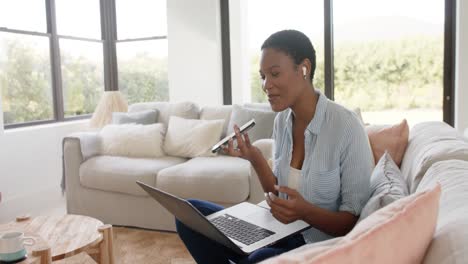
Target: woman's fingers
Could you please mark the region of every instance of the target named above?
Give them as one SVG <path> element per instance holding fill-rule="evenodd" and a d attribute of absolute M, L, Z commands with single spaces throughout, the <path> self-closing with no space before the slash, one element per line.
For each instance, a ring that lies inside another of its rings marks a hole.
<path fill-rule="evenodd" d="M 279 199 L 275 199 L 275 201 L 271 201 L 271 204 L 269 204 L 272 211 L 279 213 L 285 216 L 291 216 L 295 215 L 295 212 L 291 209 L 287 207 L 285 207 L 281 205 L 279 205 L 277 200 L 284 200 L 280 198 Z"/>
<path fill-rule="evenodd" d="M 239 127 L 236 125 L 234 125 L 234 131 L 235 133 L 238 146 L 239 149 L 243 150 L 245 146 L 245 143 L 241 134 L 240 131 Z"/>
<path fill-rule="evenodd" d="M 242 156 L 241 155 L 241 153 L 237 150 L 234 149 L 233 145 L 233 141 L 231 138 L 228 142 L 228 146 L 223 145 L 222 148 L 225 153 L 231 156 L 238 157 Z"/>
<path fill-rule="evenodd" d="M 249 137 L 247 133 L 244 133 L 243 135 L 245 143 L 246 146 L 249 147 L 251 146 L 251 143 Z"/>
<path fill-rule="evenodd" d="M 272 212 L 272 214 L 276 219 L 284 224 L 286 224 L 290 223 L 290 220 L 284 215 L 278 212 Z"/>

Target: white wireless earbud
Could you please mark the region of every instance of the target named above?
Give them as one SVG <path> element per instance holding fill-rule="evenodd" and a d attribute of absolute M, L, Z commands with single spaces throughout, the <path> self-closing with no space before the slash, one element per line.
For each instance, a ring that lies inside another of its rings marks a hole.
<path fill-rule="evenodd" d="M 304 65 L 302 68 L 303 74 L 304 79 L 306 79 L 307 75 L 307 69 Z"/>

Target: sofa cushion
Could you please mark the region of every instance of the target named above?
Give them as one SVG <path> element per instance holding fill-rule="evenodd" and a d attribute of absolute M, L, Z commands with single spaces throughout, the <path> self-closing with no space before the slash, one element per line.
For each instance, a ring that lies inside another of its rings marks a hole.
<path fill-rule="evenodd" d="M 149 124 L 153 124 L 157 122 L 158 112 L 159 114 L 158 110 L 154 109 L 147 109 L 149 110 L 145 110 L 136 112 L 127 113 L 129 112 L 113 112 L 112 115 L 112 123 L 115 124 L 127 124 L 132 123 L 145 125 Z"/>
<path fill-rule="evenodd" d="M 398 124 L 385 126 L 386 125 L 367 126 L 366 129 L 369 139 L 372 150 L 375 163 L 379 161 L 385 151 L 388 151 L 390 155 L 396 164 L 400 167 L 408 143 L 409 127 L 405 119 Z"/>
<path fill-rule="evenodd" d="M 449 160 L 435 163 L 427 172 L 418 187 L 417 192 L 424 191 L 437 182 L 441 184 L 443 191 L 440 200 L 438 220 L 433 240 L 428 249 L 423 263 L 428 264 L 451 263 L 465 263 L 468 259 L 468 166 L 468 162 L 457 160 Z"/>
<path fill-rule="evenodd" d="M 370 179 L 371 197 L 361 212 L 359 221 L 360 221 L 379 209 L 386 206 L 391 203 L 408 195 L 409 194 L 407 185 L 398 167 L 386 151 L 374 169 Z"/>
<path fill-rule="evenodd" d="M 443 122 L 426 122 L 415 125 L 412 129 L 410 133 L 408 146 L 401 167 L 401 171 L 407 182 L 410 193 L 414 192 L 425 173 L 433 164 L 439 161 L 454 159 L 459 160 L 464 160 L 468 161 L 468 144 L 458 132 L 454 128 Z"/>
<path fill-rule="evenodd" d="M 218 156 L 214 157 L 199 157 L 191 159 L 186 162 L 160 171 L 157 178 L 156 186 L 168 192 L 184 198 L 193 198 L 206 200 L 219 203 L 230 204 L 238 203 L 246 200 L 249 194 L 249 183 L 250 163 L 244 159 L 227 156 Z"/>
<path fill-rule="evenodd" d="M 129 108 L 129 112 L 136 112 L 144 110 L 153 109 L 157 109 L 159 113 L 158 118 L 158 123 L 163 123 L 167 125 L 169 121 L 170 116 L 176 116 L 188 119 L 199 119 L 199 109 L 198 105 L 192 102 L 148 102 L 144 103 L 140 103 L 132 104 Z"/>
<path fill-rule="evenodd" d="M 243 107 L 239 105 L 233 105 L 232 113 L 229 124 L 227 128 L 227 134 L 234 132 L 233 127 L 235 123 L 240 127 L 246 123 L 253 118 L 256 122 L 256 124 L 248 133 L 250 140 L 252 143 L 260 139 L 271 138 L 272 134 L 274 121 L 276 114 L 275 112 Z"/>
<path fill-rule="evenodd" d="M 152 186 L 156 185 L 156 176 L 159 171 L 165 168 L 170 167 L 185 162 L 187 159 L 167 156 L 156 159 L 148 159 L 108 156 L 95 156 L 81 164 L 79 172 L 81 184 L 86 187 L 100 190 L 117 192 L 142 196 L 147 196 L 146 192 L 138 186 L 135 182 L 140 181 Z"/>
<path fill-rule="evenodd" d="M 171 116 L 168 127 L 164 144 L 164 149 L 167 154 L 173 156 L 193 158 L 194 157 L 205 156 L 214 156 L 217 154 L 211 152 L 211 147 L 217 143 L 220 139 L 225 119 L 215 120 L 185 119 L 175 116 Z"/>
<path fill-rule="evenodd" d="M 232 106 L 230 105 L 224 105 L 222 106 L 207 106 L 202 108 L 200 112 L 200 119 L 203 120 L 214 120 L 223 119 L 225 120 L 221 137 L 224 138 L 226 135 L 232 110 Z"/>
<path fill-rule="evenodd" d="M 292 253 L 287 253 L 261 263 L 299 263 L 320 264 L 318 263 L 339 264 L 343 263 L 358 264 L 374 263 L 387 264 L 400 263 L 404 264 L 421 263 L 433 236 L 437 218 L 439 201 L 441 190 L 440 184 L 424 192 L 417 193 L 396 201 L 388 206 L 379 210 L 355 226 L 353 230 L 345 236 L 330 245 L 323 244 L 319 247 L 310 247 L 306 250 L 296 251 Z"/>

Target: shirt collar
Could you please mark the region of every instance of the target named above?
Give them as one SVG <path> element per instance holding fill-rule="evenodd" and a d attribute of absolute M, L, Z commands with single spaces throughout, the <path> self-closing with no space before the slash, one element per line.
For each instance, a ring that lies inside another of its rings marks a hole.
<path fill-rule="evenodd" d="M 312 133 L 316 135 L 318 135 L 320 132 L 325 115 L 328 103 L 328 98 L 323 94 L 322 94 L 320 90 L 315 89 L 316 94 L 318 95 L 318 99 L 316 107 L 314 116 L 313 118 L 307 127 L 307 130 Z M 289 111 L 286 118 L 287 124 L 291 124 L 292 126 L 292 114 L 293 114 L 291 109 L 287 110 Z"/>

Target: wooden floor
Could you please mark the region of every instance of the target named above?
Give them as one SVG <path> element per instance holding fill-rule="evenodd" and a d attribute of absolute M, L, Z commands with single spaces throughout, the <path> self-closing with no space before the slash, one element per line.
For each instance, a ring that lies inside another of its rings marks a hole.
<path fill-rule="evenodd" d="M 114 250 L 117 264 L 122 264 L 130 263 L 141 264 L 194 264 L 195 262 L 177 235 L 178 234 L 167 232 L 161 232 L 130 228 L 118 227 L 114 227 Z"/>

